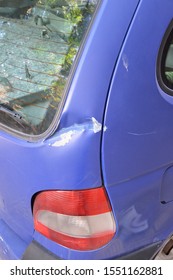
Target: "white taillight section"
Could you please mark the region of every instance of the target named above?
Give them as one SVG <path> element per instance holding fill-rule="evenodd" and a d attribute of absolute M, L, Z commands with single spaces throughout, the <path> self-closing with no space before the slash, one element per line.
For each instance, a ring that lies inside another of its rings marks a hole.
<path fill-rule="evenodd" d="M 43 224 L 50 229 L 54 231 L 69 235 L 75 237 L 79 236 L 85 238 L 85 237 L 95 235 L 100 233 L 101 232 L 110 231 L 114 230 L 114 225 L 112 222 L 112 216 L 109 211 L 109 213 L 91 216 L 72 216 L 60 214 L 55 213 L 47 211 L 39 211 L 37 217 L 38 222 L 42 223 Z"/>
<path fill-rule="evenodd" d="M 104 188 L 103 187 L 95 189 L 78 191 L 46 191 L 38 194 L 34 202 L 34 219 L 35 229 L 50 239 L 66 247 L 78 250 L 92 250 L 103 246 L 109 242 L 113 237 L 115 233 L 115 223 L 109 201 Z"/>

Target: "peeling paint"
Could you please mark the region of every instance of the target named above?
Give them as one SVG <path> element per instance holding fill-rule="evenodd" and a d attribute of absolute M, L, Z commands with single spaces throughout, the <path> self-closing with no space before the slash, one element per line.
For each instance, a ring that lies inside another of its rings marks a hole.
<path fill-rule="evenodd" d="M 54 142 L 49 144 L 50 146 L 57 147 L 62 147 L 66 145 L 71 141 L 73 137 L 83 133 L 86 131 L 91 131 L 95 133 L 99 133 L 102 129 L 102 124 L 97 121 L 93 116 L 92 118 L 87 121 L 80 124 L 75 124 L 67 128 L 64 128 L 62 129 L 58 132 L 56 134 L 53 138 L 54 140 Z M 106 131 L 106 129 L 108 128 L 104 127 L 104 131 Z"/>
<path fill-rule="evenodd" d="M 77 134 L 78 133 L 73 130 L 70 130 L 72 131 L 62 133 L 62 134 L 58 136 L 58 138 L 56 142 L 52 144 L 52 146 L 61 147 L 59 146 L 64 146 L 70 142 L 73 136 Z"/>
<path fill-rule="evenodd" d="M 101 131 L 102 129 L 102 124 L 99 123 L 96 119 L 92 117 L 91 120 L 92 120 L 93 128 L 94 133 L 97 133 Z"/>

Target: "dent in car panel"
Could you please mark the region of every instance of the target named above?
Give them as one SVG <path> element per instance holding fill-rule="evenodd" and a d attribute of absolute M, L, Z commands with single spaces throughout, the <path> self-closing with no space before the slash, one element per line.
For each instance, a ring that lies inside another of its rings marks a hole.
<path fill-rule="evenodd" d="M 70 142 L 74 137 L 86 131 L 92 131 L 93 133 L 97 133 L 101 131 L 102 129 L 102 124 L 97 121 L 93 116 L 92 118 L 87 121 L 80 124 L 75 124 L 67 128 L 64 128 L 62 129 L 57 133 L 56 134 L 51 141 L 52 143 L 48 144 L 51 146 L 58 147 L 64 146 Z M 54 139 L 56 138 L 55 142 L 52 142 L 53 139 Z M 104 130 L 106 130 L 106 126 L 105 125 Z"/>

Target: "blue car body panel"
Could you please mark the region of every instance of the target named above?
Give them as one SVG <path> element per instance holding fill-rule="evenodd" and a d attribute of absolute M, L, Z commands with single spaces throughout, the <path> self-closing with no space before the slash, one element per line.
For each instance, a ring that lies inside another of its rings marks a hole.
<path fill-rule="evenodd" d="M 172 11 L 173 6 L 170 1 L 157 1 L 157 4 L 150 1 L 141 1 L 140 5 L 130 29 L 118 60 L 112 81 L 106 109 L 104 124 L 107 128 L 103 135 L 102 158 L 104 183 L 106 187 L 113 205 L 118 225 L 118 229 L 116 239 L 114 246 L 121 247 L 119 254 L 124 254 L 128 250 L 133 251 L 135 247 L 150 244 L 166 238 L 173 229 L 171 219 L 173 208 L 172 181 L 170 185 L 163 184 L 163 175 L 171 168 L 173 159 L 172 140 L 173 136 L 172 119 L 173 113 L 172 106 L 161 95 L 168 95 L 162 92 L 158 85 L 156 75 L 156 66 L 159 49 L 164 34 L 172 19 Z M 161 190 L 169 195 L 169 203 L 161 204 Z M 173 98 L 169 96 L 170 101 Z"/>
<path fill-rule="evenodd" d="M 51 252 L 63 259 L 105 259 L 116 258 L 150 244 L 165 239 L 173 229 L 170 218 L 173 208 L 172 202 L 162 204 L 160 198 L 163 173 L 172 165 L 172 106 L 162 98 L 155 73 L 157 57 L 160 45 L 166 29 L 172 17 L 173 2 L 157 0 L 157 6 L 152 1 L 126 0 L 103 0 L 84 45 L 70 87 L 57 129 L 53 135 L 37 143 L 32 143 L 21 140 L 9 135 L 4 132 L 0 132 L 0 160 L 1 172 L 0 195 L 0 258 L 5 259 L 21 258 L 25 250 L 33 239 Z M 95 188 L 104 184 L 109 196 L 117 224 L 117 233 L 111 242 L 102 248 L 93 251 L 81 252 L 69 249 L 59 245 L 34 231 L 32 211 L 32 198 L 37 192 L 50 189 L 71 190 Z"/>

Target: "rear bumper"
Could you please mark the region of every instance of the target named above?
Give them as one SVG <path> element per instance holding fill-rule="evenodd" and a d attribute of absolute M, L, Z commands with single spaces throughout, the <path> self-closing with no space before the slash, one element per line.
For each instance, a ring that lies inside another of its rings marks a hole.
<path fill-rule="evenodd" d="M 1 219 L 0 220 L 0 260 L 14 260 L 21 259 L 23 253 L 26 249 L 27 247 L 27 243 L 24 242 L 15 232 L 11 230 L 7 224 Z"/>
<path fill-rule="evenodd" d="M 162 242 L 158 242 L 153 244 L 138 250 L 126 255 L 119 258 L 117 259 L 122 260 L 148 260 L 153 259 L 153 257 L 157 251 L 158 251 L 162 244 Z"/>
<path fill-rule="evenodd" d="M 27 260 L 60 260 L 61 258 L 52 254 L 51 252 L 47 251 L 44 247 L 40 246 L 37 242 L 33 241 L 28 247 L 24 254 L 22 259 Z M 136 251 L 130 254 L 122 256 L 122 257 L 116 259 L 119 260 L 146 260 L 151 259 L 161 246 L 162 242 L 158 242 L 158 243 L 153 244 L 142 249 Z"/>
<path fill-rule="evenodd" d="M 22 257 L 23 260 L 59 260 L 61 259 L 57 256 L 56 256 L 36 242 L 34 241 L 32 241 L 30 245 L 28 247 L 24 253 Z"/>
<path fill-rule="evenodd" d="M 0 219 L 0 259 L 5 260 L 17 260 L 21 259 L 26 260 L 60 260 L 61 258 L 53 254 L 35 241 L 30 242 L 29 246 L 26 242 L 25 242 L 16 234 L 12 231 L 4 221 Z M 114 259 L 125 260 L 144 260 L 151 259 L 155 254 L 158 250 L 162 243 L 163 242 L 158 242 L 146 247 L 126 255 L 124 255 L 120 257 Z"/>
<path fill-rule="evenodd" d="M 12 230 L 10 228 L 1 218 L 0 220 L 0 260 L 19 260 L 23 259 L 30 260 L 55 260 L 59 259 L 58 257 L 53 255 L 52 253 L 48 251 L 36 242 L 34 241 L 30 242 L 29 246 L 26 242 L 25 242 Z"/>

